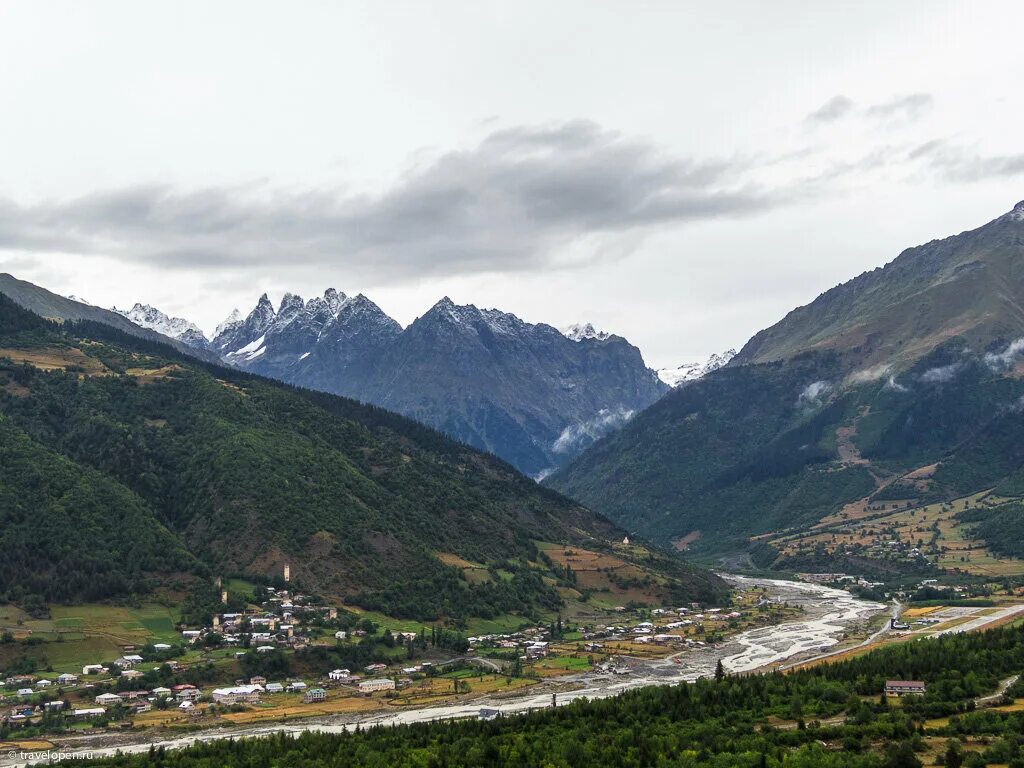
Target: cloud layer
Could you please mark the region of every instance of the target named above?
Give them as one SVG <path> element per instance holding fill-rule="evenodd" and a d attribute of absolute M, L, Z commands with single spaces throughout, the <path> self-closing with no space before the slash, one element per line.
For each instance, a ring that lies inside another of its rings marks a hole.
<path fill-rule="evenodd" d="M 786 202 L 785 193 L 765 189 L 751 181 L 749 164 L 743 161 L 701 161 L 671 156 L 649 142 L 615 133 L 586 120 L 546 126 L 524 126 L 495 131 L 473 149 L 444 153 L 408 171 L 380 196 L 356 195 L 335 190 L 279 191 L 258 184 L 187 191 L 159 185 L 138 186 L 27 206 L 0 200 L 0 249 L 101 254 L 138 262 L 185 269 L 251 267 L 289 259 L 307 265 L 337 265 L 385 279 L 579 265 L 600 259 L 607 239 L 641 234 L 658 225 L 752 214 Z"/>

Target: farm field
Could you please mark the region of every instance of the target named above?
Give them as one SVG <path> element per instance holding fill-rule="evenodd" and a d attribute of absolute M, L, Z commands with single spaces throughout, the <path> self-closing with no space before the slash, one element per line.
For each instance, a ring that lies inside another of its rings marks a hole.
<path fill-rule="evenodd" d="M 996 578 L 1024 574 L 1024 560 L 997 555 L 987 548 L 985 542 L 971 537 L 971 525 L 961 523 L 955 516 L 966 509 L 987 508 L 1008 500 L 985 491 L 960 498 L 951 502 L 906 506 L 901 502 L 887 502 L 880 504 L 890 509 L 873 509 L 863 514 L 848 515 L 843 513 L 827 518 L 808 532 L 761 537 L 780 551 L 783 557 L 795 557 L 812 552 L 850 555 L 897 566 L 901 563 L 913 564 L 916 559 L 923 557 L 940 569 Z"/>
<path fill-rule="evenodd" d="M 28 350 L 5 348 L 0 348 L 0 357 L 7 358 L 16 363 L 25 363 L 46 371 L 59 370 L 77 370 L 86 375 L 103 375 L 110 372 L 100 361 L 83 353 L 80 349 L 74 347 L 62 348 L 53 347 Z"/>
<path fill-rule="evenodd" d="M 591 591 L 590 604 L 607 611 L 632 602 L 649 605 L 660 605 L 662 601 L 658 594 L 659 588 L 664 583 L 642 568 L 627 562 L 614 554 L 590 551 L 579 547 L 567 547 L 546 542 L 538 542 L 538 547 L 555 565 L 572 570 L 575 575 L 575 589 L 580 592 Z M 633 551 L 641 548 L 631 547 Z"/>
<path fill-rule="evenodd" d="M 50 609 L 50 619 L 32 619 L 10 605 L 0 606 L 0 626 L 18 637 L 40 638 L 42 642 L 35 645 L 18 645 L 17 651 L 0 646 L 0 661 L 6 661 L 5 653 L 21 653 L 44 662 L 58 672 L 78 672 L 83 665 L 119 656 L 123 645 L 141 646 L 149 642 L 168 642 L 180 639 L 174 628 L 178 616 L 177 609 L 157 604 L 147 604 L 137 607 L 128 607 L 99 604 L 88 604 L 76 606 L 53 605 Z"/>

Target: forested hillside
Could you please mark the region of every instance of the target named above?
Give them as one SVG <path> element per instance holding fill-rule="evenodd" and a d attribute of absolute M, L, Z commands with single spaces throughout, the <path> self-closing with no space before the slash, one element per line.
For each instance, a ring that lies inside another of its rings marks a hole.
<path fill-rule="evenodd" d="M 103 518 L 83 536 L 65 510 L 69 494 L 54 482 L 31 489 L 33 473 L 13 472 L 0 475 L 4 494 L 32 499 L 27 514 L 51 509 L 53 535 L 24 538 L 7 589 L 45 577 L 53 548 L 74 541 L 81 563 L 68 580 L 85 579 L 96 561 L 133 573 L 166 569 L 167 563 L 143 557 L 147 541 L 178 569 L 194 562 L 185 549 L 210 573 L 274 576 L 288 563 L 297 584 L 394 615 L 424 618 L 554 610 L 562 603 L 554 580 L 543 566 L 535 542 L 552 541 L 608 549 L 623 533 L 585 508 L 538 486 L 504 463 L 393 414 L 338 397 L 296 389 L 249 374 L 203 363 L 163 345 L 131 337 L 107 326 L 86 321 L 59 325 L 43 321 L 0 296 L 0 410 L 5 450 L 47 459 L 98 489 L 88 503 L 71 503 L 77 515 Z M 663 580 L 666 599 L 714 599 L 724 591 L 719 579 L 654 553 L 644 566 Z M 459 569 L 445 565 L 439 555 L 479 564 L 488 575 L 469 584 Z M 116 547 L 120 535 L 137 536 L 139 551 Z M 134 591 L 138 578 L 107 590 L 113 594 Z M 45 595 L 71 597 L 48 587 Z"/>

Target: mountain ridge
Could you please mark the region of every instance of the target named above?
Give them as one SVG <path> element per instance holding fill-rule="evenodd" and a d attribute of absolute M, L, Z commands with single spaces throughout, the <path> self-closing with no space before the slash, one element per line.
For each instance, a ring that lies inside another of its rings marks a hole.
<path fill-rule="evenodd" d="M 265 293 L 246 316 L 234 309 L 206 346 L 230 365 L 298 385 L 351 397 L 406 414 L 474 446 L 495 453 L 533 476 L 543 475 L 662 395 L 668 389 L 645 364 L 639 351 L 621 337 L 579 323 L 568 335 L 544 323 L 532 324 L 504 311 L 457 304 L 446 295 L 404 329 L 364 294 L 349 296 L 332 288 L 308 300 L 287 292 L 276 309 Z"/>

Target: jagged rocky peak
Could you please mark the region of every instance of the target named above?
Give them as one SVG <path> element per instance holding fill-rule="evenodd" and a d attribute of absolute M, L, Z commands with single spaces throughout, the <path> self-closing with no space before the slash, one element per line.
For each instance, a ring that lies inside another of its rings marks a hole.
<path fill-rule="evenodd" d="M 473 304 L 459 305 L 446 296 L 431 307 L 418 322 L 430 323 L 442 320 L 469 330 L 485 326 L 492 332 L 502 334 L 514 334 L 537 327 L 526 323 L 515 315 L 494 308 L 482 309 Z"/>
<path fill-rule="evenodd" d="M 340 292 L 333 288 L 328 288 L 324 293 L 323 300 L 332 314 L 337 315 L 341 308 L 348 298 L 343 292 Z"/>
<path fill-rule="evenodd" d="M 276 313 L 267 293 L 263 293 L 259 299 L 256 306 L 247 318 L 247 322 L 251 320 L 256 321 L 265 326 L 270 324 L 276 317 Z"/>
<path fill-rule="evenodd" d="M 214 339 L 220 336 L 226 331 L 236 327 L 242 323 L 244 319 L 237 307 L 236 309 L 235 307 L 225 320 L 218 324 L 215 330 Z"/>
<path fill-rule="evenodd" d="M 1014 207 L 1006 216 L 1009 220 L 1016 221 L 1024 221 L 1024 201 L 1020 201 Z"/>
<path fill-rule="evenodd" d="M 563 335 L 573 341 L 579 342 L 585 339 L 593 339 L 603 341 L 609 339 L 611 334 L 607 332 L 597 330 L 592 323 L 577 323 L 561 329 Z"/>
<path fill-rule="evenodd" d="M 343 310 L 349 316 L 364 313 L 380 314 L 386 316 L 379 306 L 363 294 L 361 293 L 353 297 L 348 297 L 340 304 L 338 312 L 340 315 Z"/>
<path fill-rule="evenodd" d="M 286 292 L 283 297 L 279 306 L 277 314 L 279 319 L 286 319 L 294 316 L 302 312 L 305 308 L 305 300 L 299 295 Z"/>

